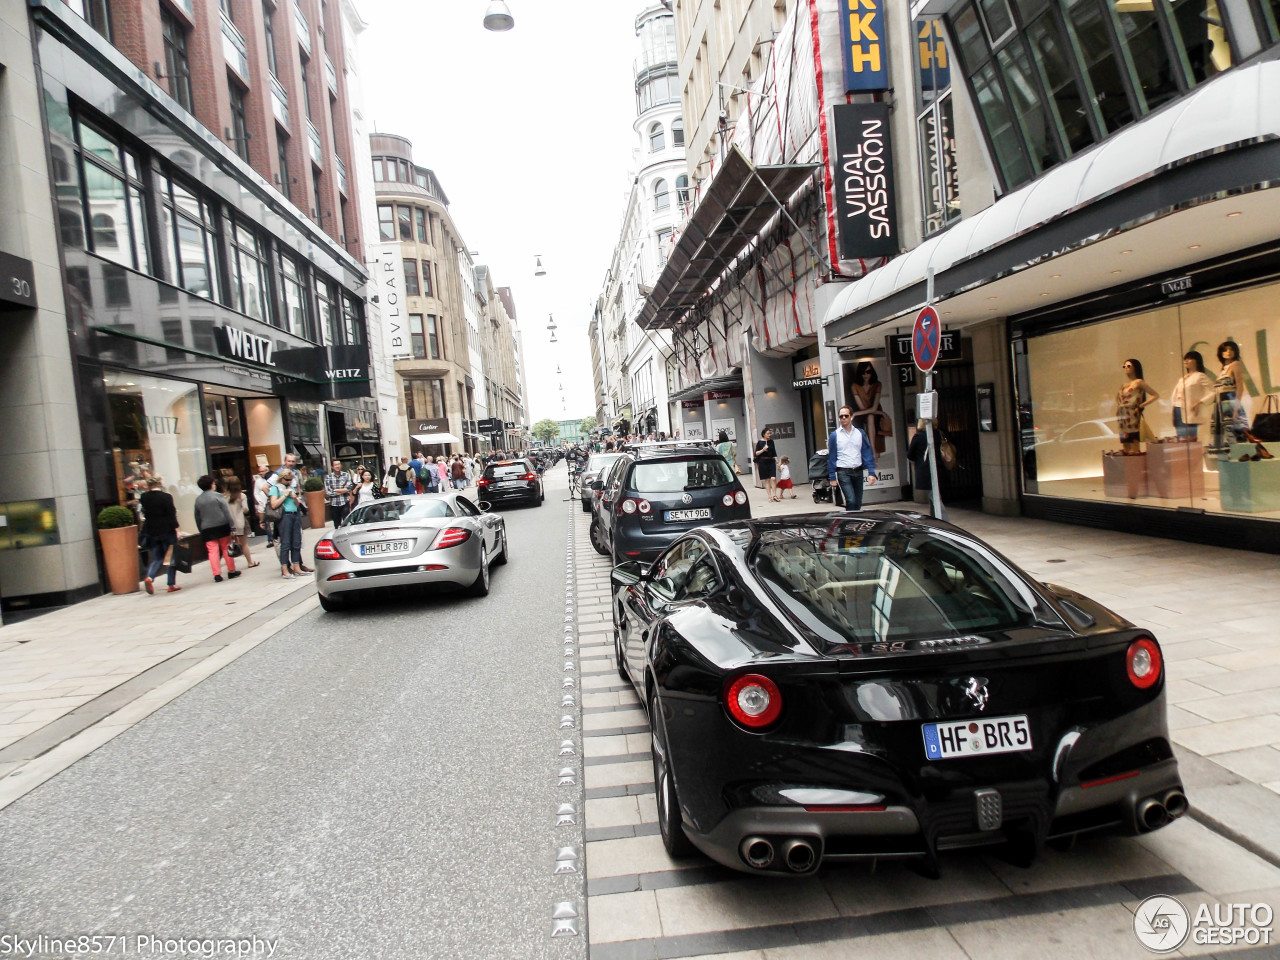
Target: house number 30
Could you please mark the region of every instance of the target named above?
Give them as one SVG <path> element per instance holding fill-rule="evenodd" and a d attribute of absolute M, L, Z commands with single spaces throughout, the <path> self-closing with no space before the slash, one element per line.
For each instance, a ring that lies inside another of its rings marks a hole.
<path fill-rule="evenodd" d="M 12 277 L 11 282 L 14 295 L 26 299 L 31 299 L 31 286 L 29 282 L 23 279 L 16 277 Z"/>

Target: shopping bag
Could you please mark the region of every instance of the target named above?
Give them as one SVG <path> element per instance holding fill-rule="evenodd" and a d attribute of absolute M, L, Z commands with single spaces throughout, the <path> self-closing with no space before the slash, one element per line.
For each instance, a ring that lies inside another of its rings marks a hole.
<path fill-rule="evenodd" d="M 958 462 L 958 452 L 954 444 L 944 434 L 938 448 L 939 455 L 946 469 L 951 470 L 955 468 Z"/>
<path fill-rule="evenodd" d="M 1250 432 L 1257 441 L 1270 442 L 1280 442 L 1280 396 L 1274 395 L 1268 395 L 1263 402 L 1258 413 L 1254 416 Z"/>
<path fill-rule="evenodd" d="M 192 573 L 192 563 L 190 550 L 182 544 L 178 544 L 173 547 L 171 552 L 170 565 L 176 570 L 181 573 L 188 574 Z"/>

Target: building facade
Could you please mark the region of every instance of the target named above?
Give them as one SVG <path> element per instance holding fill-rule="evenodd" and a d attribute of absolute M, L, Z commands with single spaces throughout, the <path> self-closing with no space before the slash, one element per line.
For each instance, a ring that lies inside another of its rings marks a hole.
<path fill-rule="evenodd" d="M 83 458 L 78 483 L 88 492 L 81 518 L 115 503 L 133 507 L 142 484 L 156 474 L 175 497 L 183 530 L 192 531 L 196 479 L 207 472 L 247 481 L 260 459 L 275 467 L 291 452 L 318 469 L 339 442 L 377 456 L 377 409 L 372 401 L 364 313 L 364 274 L 353 186 L 344 175 L 350 150 L 343 36 L 337 5 L 223 2 L 220 6 L 126 0 L 81 4 L 36 0 L 29 5 L 48 162 L 45 173 L 53 196 L 72 384 L 60 394 L 76 417 Z M 49 589 L 22 602 L 64 602 L 96 587 L 52 578 Z"/>

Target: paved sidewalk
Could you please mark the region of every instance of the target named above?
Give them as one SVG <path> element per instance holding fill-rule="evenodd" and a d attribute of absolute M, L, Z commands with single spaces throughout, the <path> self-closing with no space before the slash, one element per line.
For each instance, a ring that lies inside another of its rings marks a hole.
<path fill-rule="evenodd" d="M 1280 628 L 1280 557 L 1023 518 L 1007 518 L 948 507 L 950 521 L 982 538 L 1035 578 L 1079 590 L 1142 627 L 1150 629 L 1162 645 L 1168 673 L 1169 727 L 1194 816 L 1280 866 Z M 755 517 L 834 510 L 830 504 L 814 504 L 810 486 L 796 488 L 798 499 L 772 504 L 744 477 Z M 927 513 L 927 505 L 908 502 L 873 506 Z"/>
<path fill-rule="evenodd" d="M 276 557 L 260 537 L 249 544 L 259 567 L 250 570 L 239 564 L 243 577 L 215 584 L 207 561 L 194 563 L 192 575 L 178 575 L 181 592 L 166 594 L 163 576 L 153 597 L 143 591 L 119 597 L 109 594 L 0 629 L 0 809 L 17 799 L 288 623 L 300 613 L 299 604 L 316 601 L 312 578 L 283 580 Z M 323 530 L 303 530 L 303 556 L 308 560 Z"/>

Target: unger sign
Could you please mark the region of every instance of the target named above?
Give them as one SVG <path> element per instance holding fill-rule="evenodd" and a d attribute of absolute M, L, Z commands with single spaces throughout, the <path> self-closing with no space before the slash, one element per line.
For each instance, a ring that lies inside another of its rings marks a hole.
<path fill-rule="evenodd" d="M 841 104 L 833 107 L 833 125 L 835 133 L 836 214 L 841 260 L 851 260 L 896 255 L 899 251 L 888 105 L 881 103 Z"/>

